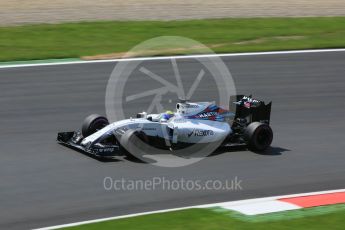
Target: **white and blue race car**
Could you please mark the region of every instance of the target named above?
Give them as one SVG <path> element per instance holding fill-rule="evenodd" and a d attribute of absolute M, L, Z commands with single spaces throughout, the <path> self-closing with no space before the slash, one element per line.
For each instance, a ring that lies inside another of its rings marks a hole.
<path fill-rule="evenodd" d="M 219 147 L 245 146 L 249 149 L 255 151 L 264 151 L 271 145 L 273 137 L 273 132 L 269 125 L 271 109 L 271 103 L 266 105 L 263 101 L 254 99 L 250 96 L 237 95 L 230 98 L 230 110 L 224 109 L 210 102 L 191 102 L 183 100 L 176 104 L 176 112 L 168 111 L 164 113 L 156 114 L 138 113 L 137 118 L 133 118 L 117 121 L 109 124 L 107 117 L 94 114 L 87 117 L 84 121 L 81 131 L 63 132 L 58 133 L 57 141 L 64 145 L 98 157 L 110 157 L 131 154 L 128 146 L 133 145 L 132 141 L 133 137 L 138 138 L 145 144 L 158 149 L 168 149 L 172 151 L 194 145 L 203 145 L 211 143 L 220 143 Z"/>

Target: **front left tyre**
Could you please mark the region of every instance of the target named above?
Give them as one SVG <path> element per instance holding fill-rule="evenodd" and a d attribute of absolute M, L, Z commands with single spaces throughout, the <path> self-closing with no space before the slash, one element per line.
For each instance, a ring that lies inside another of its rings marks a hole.
<path fill-rule="evenodd" d="M 108 125 L 109 125 L 109 122 L 107 118 L 103 116 L 96 114 L 92 114 L 85 118 L 85 119 L 82 125 L 82 133 L 83 137 L 87 137 Z"/>

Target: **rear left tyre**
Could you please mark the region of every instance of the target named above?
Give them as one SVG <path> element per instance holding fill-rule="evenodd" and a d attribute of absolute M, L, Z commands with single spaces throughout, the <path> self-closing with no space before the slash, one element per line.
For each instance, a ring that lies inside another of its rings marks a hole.
<path fill-rule="evenodd" d="M 250 124 L 249 124 L 246 129 L 244 135 L 244 137 L 247 143 L 248 148 L 253 151 L 256 151 L 261 152 L 266 150 L 271 144 L 273 140 L 273 132 L 271 128 L 268 124 L 259 122 L 254 122 Z"/>

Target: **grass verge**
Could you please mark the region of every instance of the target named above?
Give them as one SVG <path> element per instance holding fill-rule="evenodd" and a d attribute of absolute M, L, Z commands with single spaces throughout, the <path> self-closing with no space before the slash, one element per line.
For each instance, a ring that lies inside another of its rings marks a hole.
<path fill-rule="evenodd" d="M 0 27 L 0 61 L 11 61 L 64 58 L 76 58 L 103 54 L 108 58 L 120 56 L 137 44 L 147 39 L 165 35 L 184 36 L 198 41 L 208 46 L 217 53 L 232 52 L 264 51 L 279 50 L 334 48 L 345 47 L 345 17 L 326 17 L 324 18 L 265 18 L 243 19 L 220 19 L 204 20 L 170 21 L 165 22 L 153 21 L 140 21 L 90 22 L 34 25 L 7 27 Z M 173 50 L 163 47 L 160 53 L 154 55 L 187 54 L 196 52 L 196 50 Z"/>
<path fill-rule="evenodd" d="M 192 209 L 156 214 L 147 215 L 136 217 L 103 222 L 72 227 L 65 229 L 73 230 L 120 229 L 137 229 L 148 230 L 163 229 L 176 230 L 191 229 L 191 230 L 230 229 L 248 230 L 253 229 L 261 230 L 272 229 L 282 230 L 291 229 L 311 229 L 315 230 L 324 229 L 343 229 L 343 221 L 345 213 L 345 205 L 334 205 L 332 206 L 318 207 L 284 212 L 254 216 L 245 216 L 238 213 L 227 211 L 222 211 L 210 209 Z"/>

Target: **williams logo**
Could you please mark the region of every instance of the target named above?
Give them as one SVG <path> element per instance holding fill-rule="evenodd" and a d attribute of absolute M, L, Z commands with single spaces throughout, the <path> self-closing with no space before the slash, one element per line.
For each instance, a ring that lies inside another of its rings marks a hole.
<path fill-rule="evenodd" d="M 214 135 L 214 132 L 211 130 L 200 130 L 194 129 L 193 131 L 187 134 L 189 136 L 187 137 L 196 136 L 210 136 Z"/>

